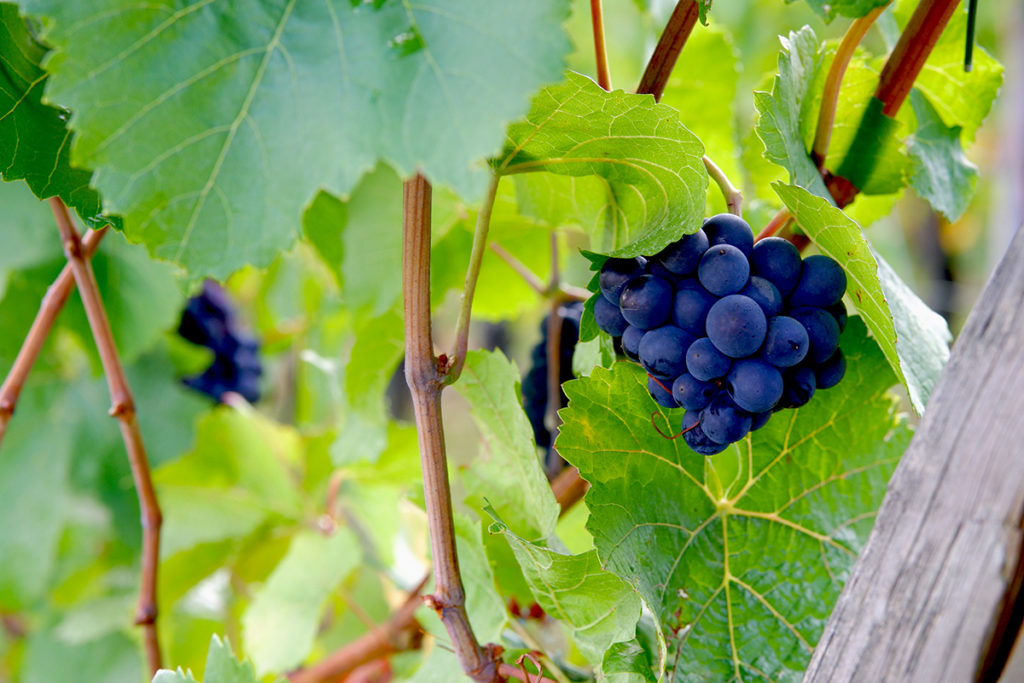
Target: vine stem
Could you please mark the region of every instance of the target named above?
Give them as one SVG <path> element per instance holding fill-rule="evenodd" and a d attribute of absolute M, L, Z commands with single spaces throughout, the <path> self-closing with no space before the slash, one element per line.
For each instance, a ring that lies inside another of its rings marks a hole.
<path fill-rule="evenodd" d="M 774 236 L 792 220 L 792 216 L 788 209 L 783 208 L 775 215 L 760 233 L 754 238 L 756 242 L 768 237 Z"/>
<path fill-rule="evenodd" d="M 74 288 L 75 282 L 70 262 L 64 267 L 41 301 L 40 308 L 18 353 L 17 357 L 0 389 L 0 444 L 5 434 L 7 426 L 14 413 L 18 399 L 30 372 L 58 316 Z M 97 230 L 89 230 L 81 241 L 85 259 L 92 257 L 109 226 L 105 226 Z"/>
<path fill-rule="evenodd" d="M 851 23 L 837 49 L 826 78 L 812 151 L 812 158 L 818 166 L 819 171 L 823 170 L 834 123 L 841 83 L 854 53 L 869 29 L 888 5 L 884 5 L 876 8 L 863 17 L 857 19 Z"/>
<path fill-rule="evenodd" d="M 454 383 L 459 377 L 464 366 L 468 345 L 473 297 L 487 241 L 490 220 L 500 178 L 497 174 L 492 174 L 483 203 L 477 215 L 471 252 L 456 325 L 456 340 L 450 368 L 444 380 L 446 384 Z"/>
<path fill-rule="evenodd" d="M 158 612 L 156 595 L 160 534 L 162 517 L 152 479 L 132 396 L 90 262 L 86 257 L 85 247 L 63 201 L 55 197 L 49 200 L 57 222 L 66 255 L 79 291 L 107 380 L 112 402 L 110 415 L 118 420 L 128 456 L 141 511 L 141 522 L 143 533 L 141 583 L 135 621 L 143 630 L 146 655 L 150 670 L 154 674 L 162 666 L 156 621 Z"/>
<path fill-rule="evenodd" d="M 547 336 L 546 349 L 547 373 L 546 380 L 547 396 L 545 421 L 549 431 L 552 452 L 554 450 L 554 444 L 561 422 L 558 415 L 562 397 L 561 380 L 561 338 L 563 321 L 559 313 L 561 302 L 560 297 L 554 296 L 550 299 L 547 323 Z M 556 291 L 560 279 L 559 264 L 559 251 L 557 233 L 552 231 L 550 239 L 551 274 L 548 291 L 552 293 Z M 560 458 L 551 458 L 550 462 L 546 463 L 548 477 L 554 477 L 557 473 Z"/>
<path fill-rule="evenodd" d="M 720 189 L 726 202 L 727 208 L 729 212 L 737 216 L 742 216 L 742 194 L 739 189 L 734 186 L 722 170 L 707 155 L 703 155 L 703 162 L 710 176 L 716 183 Z"/>
<path fill-rule="evenodd" d="M 659 101 L 679 55 L 699 17 L 699 9 L 696 0 L 679 0 L 662 33 L 642 76 L 636 92 L 640 94 L 651 94 Z"/>
<path fill-rule="evenodd" d="M 406 359 L 405 374 L 412 398 L 420 449 L 425 501 L 434 568 L 435 590 L 424 599 L 438 614 L 447 631 L 461 667 L 470 678 L 480 683 L 496 683 L 501 680 L 497 664 L 497 653 L 494 648 L 482 648 L 477 641 L 465 609 L 465 592 L 459 571 L 441 411 L 441 393 L 448 369 L 433 354 L 430 303 L 430 240 L 431 186 L 421 174 L 403 183 L 403 282 L 405 349 Z M 468 314 L 464 324 L 468 331 Z"/>
<path fill-rule="evenodd" d="M 386 623 L 376 627 L 357 639 L 347 644 L 313 665 L 294 672 L 288 676 L 289 683 L 317 683 L 336 680 L 372 661 L 402 651 L 413 649 L 418 646 L 418 641 L 414 638 L 402 640 L 403 634 L 411 632 L 416 633 L 417 622 L 414 615 L 416 610 L 422 603 L 420 593 L 429 578 L 429 573 L 408 595 L 406 599 L 398 609 L 394 611 Z"/>
<path fill-rule="evenodd" d="M 510 678 L 515 678 L 526 683 L 558 683 L 557 681 L 545 677 L 540 674 L 528 674 L 521 668 L 502 662 L 498 668 L 499 672 L 503 677 Z"/>
<path fill-rule="evenodd" d="M 546 287 L 540 278 L 532 270 L 499 244 L 492 242 L 488 247 L 522 277 L 525 282 L 538 294 L 543 296 L 547 294 Z"/>
<path fill-rule="evenodd" d="M 602 0 L 591 0 L 590 2 L 594 43 L 596 63 L 597 82 L 600 87 L 607 91 L 611 90 L 610 74 L 607 57 L 602 6 Z"/>

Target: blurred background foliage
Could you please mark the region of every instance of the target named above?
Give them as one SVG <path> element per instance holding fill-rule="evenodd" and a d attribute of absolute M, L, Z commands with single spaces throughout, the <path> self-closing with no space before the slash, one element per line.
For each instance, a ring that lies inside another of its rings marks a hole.
<path fill-rule="evenodd" d="M 160 625 L 167 662 L 202 672 L 211 634 L 222 634 L 248 653 L 282 634 L 264 615 L 279 596 L 270 589 L 285 557 L 305 567 L 331 557 L 336 576 L 322 578 L 328 589 L 286 603 L 293 613 L 327 608 L 315 634 L 289 633 L 289 648 L 263 647 L 256 664 L 263 672 L 282 671 L 301 663 L 284 655 L 298 648 L 314 660 L 381 622 L 427 570 L 426 524 L 420 501 L 417 445 L 401 371 L 400 179 L 383 166 L 365 178 L 347 202 L 323 193 L 312 202 L 304 217 L 305 240 L 264 269 L 245 268 L 226 281 L 244 324 L 260 341 L 264 368 L 261 400 L 254 405 L 218 406 L 180 382 L 209 363 L 209 354 L 176 336 L 179 315 L 190 293 L 179 273 L 112 233 L 93 260 L 118 344 L 126 362 L 167 522 L 162 552 Z M 77 293 L 68 302 L 23 395 L 0 455 L 0 494 L 6 517 L 0 528 L 0 681 L 136 683 L 144 678 L 137 634 L 132 626 L 141 536 L 137 501 L 116 423 L 106 417 L 107 391 Z M 876 247 L 916 291 L 958 331 L 1024 212 L 1024 5 L 1018 2 L 982 2 L 977 43 L 1007 66 L 1002 92 L 966 154 L 980 171 L 976 194 L 964 216 L 949 223 L 908 189 L 896 200 L 854 205 Z M 767 184 L 782 173 L 762 160 L 751 91 L 766 88 L 776 69 L 779 36 L 808 23 L 825 39 L 839 38 L 849 22 L 841 18 L 827 25 L 805 4 L 767 0 L 716 2 L 707 27 L 698 26 L 682 54 L 663 99 L 706 144 L 709 154 L 744 190 L 747 217 L 757 230 L 780 205 Z M 0 248 L 0 370 L 9 369 L 42 297 L 64 262 L 50 210 L 19 182 L 0 185 L 4 233 L 23 241 Z M 493 251 L 486 254 L 474 308 L 473 347 L 501 348 L 525 373 L 548 305 Z M 448 349 L 472 237 L 474 209 L 440 188 L 435 196 L 432 295 L 436 308 L 435 347 Z M 605 18 L 613 87 L 632 90 L 674 2 L 605 0 Z M 460 536 L 473 609 L 500 622 L 504 609 L 471 585 L 492 571 L 504 597 L 533 602 L 504 541 L 495 541 L 466 518 Z M 552 270 L 549 242 L 553 226 L 518 215 L 512 182 L 502 182 L 491 228 L 491 238 L 546 282 Z M 447 442 L 457 471 L 475 457 L 480 437 L 458 392 L 445 392 Z M 583 231 L 563 226 L 556 233 L 563 282 L 582 287 L 588 280 Z M 569 68 L 594 75 L 589 3 L 577 0 L 568 27 L 575 45 Z M 582 505 L 559 522 L 559 535 L 574 553 L 591 548 Z M 338 552 L 313 531 L 343 525 L 352 549 Z M 418 656 L 395 659 L 396 676 L 427 681 Z M 869 35 L 864 49 L 883 55 L 893 27 L 883 21 Z M 716 190 L 710 191 L 709 214 L 724 209 Z M 456 479 L 457 502 L 473 487 Z"/>

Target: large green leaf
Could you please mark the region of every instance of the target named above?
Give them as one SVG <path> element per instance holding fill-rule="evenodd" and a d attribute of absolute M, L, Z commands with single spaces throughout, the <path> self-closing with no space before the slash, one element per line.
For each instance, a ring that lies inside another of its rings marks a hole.
<path fill-rule="evenodd" d="M 640 597 L 632 587 L 617 576 L 602 569 L 595 550 L 578 555 L 567 555 L 530 542 L 512 533 L 502 521 L 496 521 L 490 528 L 491 533 L 502 533 L 510 545 L 534 596 L 540 605 L 548 614 L 570 626 L 573 630 L 576 645 L 594 668 L 599 669 L 612 644 L 634 640 L 642 608 Z M 650 674 L 649 662 L 646 673 Z"/>
<path fill-rule="evenodd" d="M 472 415 L 483 437 L 481 449 L 471 468 L 466 469 L 462 475 L 474 495 L 487 500 L 516 533 L 531 540 L 543 539 L 552 532 L 558 519 L 559 507 L 541 467 L 531 428 L 520 403 L 519 370 L 499 352 L 471 351 L 467 355 L 463 373 L 454 387 L 469 403 Z"/>
<path fill-rule="evenodd" d="M 341 529 L 328 536 L 316 531 L 301 532 L 295 536 L 287 553 L 263 586 L 256 593 L 252 602 L 242 616 L 244 647 L 252 658 L 259 673 L 288 670 L 300 665 L 312 649 L 324 607 L 338 585 L 362 561 L 358 541 L 354 533 L 347 529 Z"/>
<path fill-rule="evenodd" d="M 979 171 L 965 156 L 961 147 L 959 126 L 947 127 L 927 98 L 915 89 L 909 96 L 917 122 L 917 129 L 908 141 L 908 151 L 914 163 L 911 185 L 919 195 L 930 202 L 933 208 L 941 212 L 951 221 L 959 219 L 966 210 L 973 195 Z"/>
<path fill-rule="evenodd" d="M 652 97 L 616 91 L 609 94 L 583 75 L 569 73 L 566 83 L 546 88 L 536 97 L 526 121 L 510 126 L 506 148 L 495 164 L 499 175 L 542 171 L 568 178 L 544 177 L 525 179 L 522 186 L 525 193 L 551 198 L 544 205 L 555 203 L 581 207 L 574 216 L 590 232 L 596 248 L 619 255 L 655 254 L 672 241 L 699 228 L 704 212 L 708 176 L 702 160 L 704 149 L 700 141 L 679 122 L 679 113 L 667 106 L 655 104 Z"/>
<path fill-rule="evenodd" d="M 814 86 L 819 70 L 823 68 L 823 51 L 814 32 L 808 25 L 796 32 L 791 32 L 787 38 L 780 36 L 782 47 L 778 59 L 779 74 L 774 80 L 771 92 L 755 91 L 755 104 L 760 114 L 755 130 L 765 146 L 765 156 L 788 171 L 791 183 L 801 186 L 822 197 L 831 197 L 817 168 L 810 156 L 803 135 L 804 122 L 812 118 L 815 91 Z"/>
<path fill-rule="evenodd" d="M 74 207 L 83 219 L 95 224 L 104 222 L 100 213 L 100 198 L 89 185 L 91 172 L 70 166 L 71 133 L 67 128 L 67 112 L 42 102 L 47 75 L 41 64 L 48 51 L 29 30 L 16 5 L 0 2 L 0 60 L 3 64 L 0 74 L 0 176 L 6 181 L 24 179 L 34 194 L 42 199 L 58 195 L 68 206 Z"/>
<path fill-rule="evenodd" d="M 801 187 L 776 184 L 775 189 L 800 227 L 815 243 L 821 252 L 832 257 L 845 268 L 848 279 L 848 294 L 880 346 L 894 371 L 907 388 L 912 404 L 918 412 L 923 412 L 932 389 L 949 355 L 950 334 L 944 319 L 933 311 L 873 252 L 859 225 L 824 199 L 814 196 Z"/>
<path fill-rule="evenodd" d="M 909 441 L 910 431 L 896 412 L 896 400 L 885 393 L 895 380 L 882 355 L 857 317 L 851 317 L 841 341 L 848 363 L 846 377 L 838 387 L 817 393 L 807 407 L 776 413 L 767 425 L 711 460 L 692 452 L 681 439 L 668 440 L 652 427 L 652 415 L 663 424 L 678 424 L 682 411 L 660 409 L 647 394 L 645 373 L 633 364 L 618 363 L 610 370 L 596 368 L 590 377 L 565 384 L 569 402 L 558 443 L 559 452 L 578 468 L 591 487 L 585 499 L 590 515 L 588 526 L 603 566 L 638 588 L 669 641 L 669 663 L 675 662 L 669 681 L 798 680 L 871 527 L 888 478 Z"/>
<path fill-rule="evenodd" d="M 864 16 L 877 7 L 887 5 L 892 0 L 807 0 L 807 4 L 816 12 L 822 16 L 828 24 L 838 15 L 851 18 L 855 18 Z M 785 0 L 790 3 L 796 0 Z"/>
<path fill-rule="evenodd" d="M 215 635 L 211 640 L 205 667 L 205 674 L 203 683 L 259 683 L 262 679 L 256 675 L 251 664 L 236 659 L 228 642 L 222 640 Z M 190 670 L 186 672 L 179 668 L 177 671 L 161 670 L 154 676 L 152 683 L 199 683 Z M 276 683 L 285 683 L 284 679 L 278 679 Z"/>
<path fill-rule="evenodd" d="M 104 195 L 105 208 L 123 215 L 130 237 L 145 242 L 155 255 L 183 263 L 196 275 L 225 276 L 247 262 L 265 263 L 297 237 L 302 211 L 320 187 L 342 196 L 352 191 L 361 176 L 383 158 L 405 177 L 418 170 L 470 198 L 482 195 L 487 176 L 484 159 L 499 150 L 506 123 L 522 115 L 535 89 L 560 77 L 569 45 L 561 25 L 568 12 L 567 1 L 429 0 L 413 5 L 392 0 L 370 3 L 263 0 L 237 6 L 205 1 L 175 9 L 120 0 L 70 4 L 59 0 L 25 0 L 26 10 L 44 19 L 45 39 L 56 48 L 47 96 L 72 109 L 73 160 L 98 169 L 93 181 Z"/>

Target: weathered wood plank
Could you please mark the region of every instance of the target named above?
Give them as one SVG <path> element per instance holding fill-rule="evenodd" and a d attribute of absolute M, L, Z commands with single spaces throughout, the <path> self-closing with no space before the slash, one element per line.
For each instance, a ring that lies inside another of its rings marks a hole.
<path fill-rule="evenodd" d="M 873 531 L 820 640 L 804 680 L 808 682 L 975 681 L 1005 607 L 1021 555 L 1024 506 L 1024 228 L 1016 234 L 959 337 L 914 438 L 891 481 Z"/>

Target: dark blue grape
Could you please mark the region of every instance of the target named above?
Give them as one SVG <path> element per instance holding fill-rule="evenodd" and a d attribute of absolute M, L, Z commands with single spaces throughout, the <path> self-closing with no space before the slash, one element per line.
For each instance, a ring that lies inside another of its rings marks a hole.
<path fill-rule="evenodd" d="M 673 285 L 683 278 L 682 277 L 670 271 L 659 263 L 649 260 L 644 271 L 649 274 L 664 280 L 671 285 Z"/>
<path fill-rule="evenodd" d="M 731 295 L 723 298 L 714 304 L 708 314 L 706 325 L 708 336 L 717 349 L 726 355 L 736 359 L 755 353 L 764 341 L 767 328 L 767 320 L 760 306 L 750 298 L 742 295 Z"/>
<path fill-rule="evenodd" d="M 825 309 L 836 319 L 840 332 L 844 331 L 846 326 L 848 316 L 845 304 L 841 301 L 840 301 L 830 306 Z"/>
<path fill-rule="evenodd" d="M 828 359 L 814 368 L 818 389 L 828 389 L 837 385 L 844 376 L 846 368 L 846 361 L 841 349 L 837 349 L 835 353 Z"/>
<path fill-rule="evenodd" d="M 776 368 L 762 361 L 750 358 L 737 360 L 733 365 L 726 380 L 726 388 L 730 396 L 740 408 L 752 413 L 770 411 L 783 395 L 783 377 Z"/>
<path fill-rule="evenodd" d="M 688 410 L 700 410 L 704 408 L 718 391 L 716 385 L 710 382 L 698 380 L 687 372 L 678 376 L 672 384 L 672 394 L 677 403 L 682 407 Z"/>
<path fill-rule="evenodd" d="M 671 393 L 663 382 L 653 377 L 648 377 L 647 385 L 649 392 L 656 403 L 667 408 L 676 408 L 678 406 Z"/>
<path fill-rule="evenodd" d="M 748 223 L 739 217 L 728 213 L 722 213 L 709 218 L 704 224 L 703 229 L 707 235 L 710 247 L 723 244 L 727 244 L 736 247 L 747 257 L 751 255 L 754 244 L 752 231 Z"/>
<path fill-rule="evenodd" d="M 641 362 L 650 374 L 663 378 L 673 379 L 686 371 L 686 354 L 691 344 L 695 341 L 695 337 L 687 332 L 673 325 L 666 325 L 646 332 L 642 337 L 639 346 L 639 354 Z"/>
<path fill-rule="evenodd" d="M 645 259 L 639 258 L 626 259 L 618 258 L 610 258 L 602 267 L 599 277 L 599 286 L 602 293 L 611 303 L 618 304 L 621 293 L 628 281 L 644 273 Z"/>
<path fill-rule="evenodd" d="M 698 270 L 698 277 L 700 282 L 706 290 L 719 297 L 739 292 L 746 286 L 750 273 L 748 258 L 737 248 L 728 244 L 719 244 L 711 247 L 707 250 L 701 260 Z"/>
<path fill-rule="evenodd" d="M 737 406 L 725 391 L 720 391 L 711 401 L 709 405 L 702 411 L 700 421 L 701 428 L 706 436 L 716 443 L 725 444 L 732 443 L 742 438 L 749 432 L 752 420 L 750 413 Z"/>
<path fill-rule="evenodd" d="M 739 293 L 754 300 L 761 308 L 767 319 L 780 314 L 783 307 L 783 298 L 776 287 L 767 279 L 757 276 L 751 276 L 747 285 Z"/>
<path fill-rule="evenodd" d="M 788 296 L 796 286 L 800 276 L 802 263 L 799 251 L 789 241 L 776 237 L 769 237 L 760 240 L 754 245 L 750 260 L 752 274 L 765 278 L 774 284 L 784 298 Z"/>
<path fill-rule="evenodd" d="M 704 231 L 699 229 L 696 233 L 682 236 L 679 240 L 669 245 L 655 256 L 651 260 L 659 263 L 671 272 L 681 276 L 690 275 L 696 270 L 702 256 L 709 246 L 709 241 Z"/>
<path fill-rule="evenodd" d="M 639 363 L 639 347 L 640 341 L 645 331 L 633 326 L 628 326 L 623 332 L 621 336 L 621 343 L 623 351 L 628 358 Z"/>
<path fill-rule="evenodd" d="M 790 296 L 790 306 L 809 306 L 824 308 L 832 305 L 840 301 L 846 289 L 847 281 L 845 273 L 840 265 L 830 257 L 822 255 L 812 255 L 803 260 L 799 281 Z"/>
<path fill-rule="evenodd" d="M 791 311 L 789 316 L 795 319 L 806 329 L 809 339 L 809 350 L 806 358 L 806 362 L 813 365 L 823 362 L 831 356 L 839 346 L 839 329 L 838 324 L 833 316 L 823 309 L 808 307 L 801 307 Z"/>
<path fill-rule="evenodd" d="M 594 314 L 595 322 L 601 330 L 614 337 L 621 336 L 629 324 L 623 316 L 619 307 L 615 304 L 611 302 L 602 295 L 596 296 L 594 307 Z"/>
<path fill-rule="evenodd" d="M 795 319 L 787 316 L 777 316 L 769 319 L 766 336 L 760 355 L 766 361 L 776 367 L 783 368 L 795 366 L 806 357 L 810 345 L 807 331 L 802 324 Z"/>
<path fill-rule="evenodd" d="M 723 452 L 729 444 L 720 444 L 709 439 L 703 431 L 700 424 L 701 413 L 696 411 L 688 411 L 683 417 L 681 425 L 683 431 L 682 436 L 685 443 L 693 450 L 699 454 L 708 456 Z"/>
<path fill-rule="evenodd" d="M 810 367 L 798 366 L 786 371 L 784 375 L 784 390 L 782 399 L 778 405 L 788 408 L 798 408 L 808 403 L 812 398 L 816 388 L 816 379 L 814 371 Z"/>
<path fill-rule="evenodd" d="M 764 426 L 768 421 L 773 413 L 773 411 L 769 411 L 753 414 L 750 431 L 752 432 L 757 430 Z"/>
<path fill-rule="evenodd" d="M 714 295 L 707 291 L 696 279 L 691 278 L 681 281 L 677 286 L 673 303 L 672 319 L 675 324 L 697 336 L 705 336 L 705 322 L 708 312 L 717 299 Z"/>
<path fill-rule="evenodd" d="M 703 337 L 693 342 L 688 349 L 686 356 L 686 367 L 688 372 L 699 381 L 709 381 L 723 377 L 727 374 L 732 364 L 732 360 L 717 349 L 708 337 Z"/>
<path fill-rule="evenodd" d="M 619 302 L 622 315 L 629 324 L 647 330 L 660 326 L 668 320 L 673 301 L 671 285 L 663 279 L 648 275 L 643 275 L 630 281 L 621 293 Z"/>

